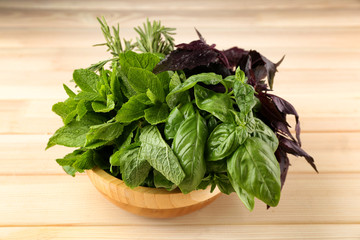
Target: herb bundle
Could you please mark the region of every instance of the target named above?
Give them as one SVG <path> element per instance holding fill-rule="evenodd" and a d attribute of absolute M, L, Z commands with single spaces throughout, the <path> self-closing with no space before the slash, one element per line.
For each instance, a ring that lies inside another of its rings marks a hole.
<path fill-rule="evenodd" d="M 313 158 L 301 148 L 299 116 L 293 106 L 285 100 L 268 92 L 272 89 L 275 72 L 282 59 L 276 65 L 254 50 L 247 51 L 236 47 L 223 51 L 216 49 L 214 45 L 208 45 L 198 31 L 199 39 L 187 44 L 178 44 L 174 50 L 173 28 L 164 28 L 160 22 L 147 22 L 142 27 L 134 28 L 139 36 L 135 42 L 120 40 L 119 27 L 110 29 L 105 20 L 99 20 L 106 42 L 98 45 L 106 45 L 113 57 L 84 69 L 74 70 L 73 79 L 78 89 L 76 93 L 64 84 L 64 89 L 69 97 L 63 102 L 56 103 L 51 109 L 62 118 L 64 124 L 49 140 L 47 148 L 57 145 L 78 148 L 57 162 L 67 173 L 73 176 L 77 173 L 98 166 L 114 176 L 120 178 L 131 188 L 139 186 L 164 188 L 170 191 L 178 187 L 185 194 L 197 189 L 205 189 L 210 185 L 212 192 L 216 186 L 225 194 L 236 193 L 248 209 L 253 210 L 255 196 L 269 206 L 275 206 L 279 203 L 281 189 L 285 181 L 289 164 L 288 154 L 304 157 L 317 172 Z M 292 136 L 286 119 L 287 115 L 294 115 L 296 120 L 296 137 Z M 110 62 L 110 69 L 104 68 Z"/>

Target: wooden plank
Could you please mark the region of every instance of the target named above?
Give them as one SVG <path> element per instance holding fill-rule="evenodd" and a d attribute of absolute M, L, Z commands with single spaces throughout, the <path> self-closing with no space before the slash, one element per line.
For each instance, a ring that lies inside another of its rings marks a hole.
<path fill-rule="evenodd" d="M 0 1 L 0 8 L 13 9 L 39 9 L 78 10 L 132 10 L 136 7 L 145 11 L 151 11 L 158 10 L 160 5 L 163 9 L 172 10 L 176 9 L 180 11 L 185 10 L 203 9 L 203 8 L 222 11 L 235 9 L 238 10 L 263 9 L 340 9 L 359 8 L 359 2 L 355 0 L 344 0 L 340 2 L 335 0 L 323 0 L 313 1 L 309 0 L 295 1 L 288 1 L 278 0 L 270 2 L 265 0 L 248 1 L 244 1 L 240 4 L 235 0 L 227 0 L 225 3 L 214 0 L 207 1 L 205 7 L 201 4 L 194 4 L 194 2 L 190 0 L 185 0 L 168 4 L 168 1 L 164 0 L 157 0 L 156 3 L 143 0 L 138 0 L 135 7 L 132 1 L 115 1 L 107 0 L 99 2 L 95 0 L 79 1 L 74 2 L 70 0 L 56 1 L 50 1 L 42 0 L 38 1 L 20 0 L 14 0 L 10 1 Z"/>
<path fill-rule="evenodd" d="M 131 11 L 125 9 L 97 10 L 99 9 L 77 11 L 65 9 L 59 10 L 25 9 L 8 9 L 4 8 L 0 9 L 0 28 L 33 27 L 40 28 L 63 28 L 68 26 L 74 28 L 90 28 L 98 25 L 96 17 L 100 16 L 104 16 L 108 17 L 109 21 L 119 22 L 126 27 L 131 27 L 140 25 L 146 18 L 155 19 L 160 19 L 167 25 L 189 27 L 193 28 L 195 24 L 199 28 L 211 25 L 215 28 L 219 28 L 230 25 L 234 28 L 247 26 L 278 27 L 327 27 L 329 28 L 345 26 L 350 27 L 356 27 L 360 26 L 360 18 L 358 8 L 340 9 L 323 9 L 320 11 L 317 9 L 275 9 L 270 11 L 266 9 L 243 11 L 237 9 L 242 7 L 241 2 L 236 2 L 231 9 L 224 11 L 220 11 L 216 9 L 204 10 L 204 8 L 181 11 L 176 8 L 169 9 L 160 7 L 154 10 L 146 10 L 135 4 Z"/>
<path fill-rule="evenodd" d="M 258 240 L 303 239 L 331 240 L 329 239 L 356 240 L 360 239 L 360 229 L 359 225 L 353 224 L 346 224 L 328 225 L 324 224 L 318 225 L 244 225 L 240 226 L 236 225 L 199 225 L 195 222 L 191 225 L 148 226 L 113 226 L 79 227 L 8 227 L 0 228 L 0 237 L 9 240 L 26 240 L 31 239 L 44 240 L 53 239 L 51 240 L 76 239 L 105 239 L 110 240 L 129 239 L 144 239 L 151 240 L 168 239 L 168 238 L 180 240 L 194 240 L 192 239 L 205 240 L 217 239 Z"/>
<path fill-rule="evenodd" d="M 54 159 L 60 158 L 72 151 L 72 148 L 68 148 L 60 146 L 56 146 L 46 151 L 44 150 L 50 135 L 0 135 L 1 168 L 0 169 L 0 175 L 42 175 L 57 174 L 66 175 Z M 302 133 L 303 148 L 314 157 L 320 173 L 360 173 L 360 132 L 355 133 Z M 290 168 L 292 173 L 315 173 L 310 166 L 303 158 L 298 158 L 291 156 L 290 159 L 292 165 Z M 18 152 L 21 148 L 21 154 Z"/>
<path fill-rule="evenodd" d="M 91 64 L 111 57 L 103 48 L 75 49 L 67 48 L 63 49 L 59 48 L 47 48 L 13 49 L 2 49 L 0 52 L 0 71 L 33 71 L 37 72 L 48 71 L 71 71 L 74 69 L 87 67 Z M 288 48 L 280 49 L 266 48 L 256 49 L 267 57 L 275 62 L 279 60 L 286 53 L 286 60 L 281 64 L 280 71 L 283 69 L 299 70 L 303 69 L 316 70 L 320 69 L 326 71 L 332 69 L 336 66 L 337 69 L 348 70 L 354 69 L 359 70 L 360 62 L 360 49 L 298 49 Z"/>
<path fill-rule="evenodd" d="M 209 44 L 216 43 L 218 47 L 225 48 L 237 46 L 247 49 L 256 49 L 269 47 L 282 49 L 293 48 L 299 48 L 303 49 L 314 48 L 319 49 L 324 48 L 341 49 L 346 48 L 351 49 L 360 47 L 360 34 L 359 27 L 321 28 L 301 28 L 285 27 L 281 28 L 253 27 L 246 26 L 235 28 L 230 25 L 219 28 L 214 28 L 211 26 L 205 26 L 198 29 L 206 39 Z M 99 26 L 89 29 L 63 28 L 59 29 L 45 28 L 33 28 L 29 29 L 25 28 L 0 28 L 1 39 L 0 40 L 0 48 L 88 48 L 94 44 L 105 42 Z M 186 28 L 178 24 L 175 37 L 176 43 L 189 42 L 198 38 L 193 28 Z M 121 37 L 128 39 L 136 39 L 136 34 L 132 27 L 124 27 L 121 23 L 120 28 Z M 263 36 L 267 36 L 265 42 Z M 110 25 L 116 23 L 111 21 Z"/>
<path fill-rule="evenodd" d="M 271 224 L 359 224 L 360 179 L 358 174 L 290 174 L 283 190 L 282 198 L 278 207 L 267 210 L 265 205 L 257 201 L 254 212 L 249 212 L 242 204 L 236 195 L 223 196 L 207 207 L 189 215 L 173 219 L 157 220 L 139 217 L 123 211 L 105 199 L 90 183 L 86 175 L 81 175 L 74 178 L 67 176 L 0 176 L 0 196 L 7 196 L 1 198 L 0 211 L 2 215 L 0 222 L 0 226 L 56 226 L 60 225 L 87 226 L 109 225 L 113 226 L 122 225 L 145 225 L 164 226 L 194 223 L 204 225 Z M 19 210 L 22 210 L 20 218 Z"/>

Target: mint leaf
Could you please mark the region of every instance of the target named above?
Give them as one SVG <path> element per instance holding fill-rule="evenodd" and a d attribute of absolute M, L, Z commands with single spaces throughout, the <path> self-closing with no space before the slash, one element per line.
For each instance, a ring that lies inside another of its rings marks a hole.
<path fill-rule="evenodd" d="M 169 180 L 177 185 L 181 183 L 185 176 L 185 174 L 180 165 L 179 161 L 170 147 L 164 140 L 161 135 L 161 134 L 156 126 L 146 126 L 141 130 L 140 139 L 141 144 L 140 151 L 140 156 L 148 161 L 152 167 L 153 167 L 162 174 Z"/>
<path fill-rule="evenodd" d="M 165 122 L 169 114 L 169 109 L 166 103 L 163 104 L 158 104 L 149 108 L 144 111 L 145 113 L 145 120 L 146 120 L 152 125 L 156 125 L 160 123 Z"/>
<path fill-rule="evenodd" d="M 127 123 L 137 120 L 145 116 L 144 110 L 148 107 L 138 99 L 143 99 L 144 95 L 139 94 L 139 95 L 132 96 L 121 108 L 118 112 L 116 116 L 116 120 L 120 122 Z"/>
<path fill-rule="evenodd" d="M 76 110 L 78 104 L 77 100 L 76 102 L 73 98 L 69 98 L 63 102 L 59 102 L 53 105 L 51 110 L 61 117 L 64 123 L 65 124 L 69 122 L 70 121 L 66 121 L 67 117 L 71 114 L 71 120 L 75 117 L 72 112 Z M 76 116 L 76 113 L 75 114 Z"/>
<path fill-rule="evenodd" d="M 63 84 L 63 87 L 69 97 L 72 98 L 76 96 L 76 95 L 67 85 Z"/>
<path fill-rule="evenodd" d="M 131 67 L 135 67 L 143 69 L 150 71 L 152 71 L 156 65 L 160 60 L 159 57 L 151 53 L 144 53 L 138 54 L 134 52 L 130 51 L 127 51 L 127 52 L 119 54 L 119 61 L 122 71 L 124 71 L 125 75 L 128 75 L 128 72 Z"/>
<path fill-rule="evenodd" d="M 128 80 L 133 89 L 139 93 L 146 93 L 148 89 L 152 92 L 155 97 L 161 102 L 164 102 L 165 98 L 165 96 L 163 88 L 160 81 L 156 75 L 149 71 L 144 69 L 133 67 L 132 66 L 129 70 L 128 75 Z"/>
<path fill-rule="evenodd" d="M 78 69 L 74 71 L 73 75 L 73 79 L 77 86 L 82 90 L 88 92 L 97 92 L 97 84 L 100 80 L 99 76 L 93 72 L 89 70 L 85 69 Z"/>
<path fill-rule="evenodd" d="M 154 177 L 154 184 L 156 188 L 164 188 L 169 191 L 170 191 L 174 190 L 177 186 L 173 183 L 167 179 L 165 179 L 167 178 L 158 171 L 156 170 L 153 171 Z"/>
<path fill-rule="evenodd" d="M 117 138 L 122 134 L 124 127 L 121 123 L 117 122 L 113 122 L 115 123 L 106 123 L 98 125 L 92 126 L 91 126 L 89 131 L 86 136 L 86 140 L 85 147 L 88 148 L 96 148 L 105 144 Z"/>
<path fill-rule="evenodd" d="M 87 105 L 88 105 L 88 102 L 84 100 L 80 100 L 77 106 L 76 111 L 77 115 L 77 119 L 78 121 L 82 119 L 88 111 L 89 109 Z"/>
<path fill-rule="evenodd" d="M 166 97 L 166 101 L 169 107 L 172 109 L 178 105 L 187 103 L 191 101 L 190 94 L 186 91 L 182 92 L 181 92 L 170 94 Z M 169 90 L 172 91 L 178 86 L 181 85 L 181 81 L 179 76 L 177 72 L 175 72 L 172 76 L 169 83 Z"/>
<path fill-rule="evenodd" d="M 106 104 L 105 104 L 102 102 L 92 102 L 92 107 L 95 112 L 101 112 L 106 113 L 104 112 L 109 112 L 115 108 L 115 104 L 113 95 L 108 95 Z"/>
<path fill-rule="evenodd" d="M 106 99 L 102 97 L 102 96 L 95 92 L 83 92 L 83 91 L 79 93 L 74 97 L 75 100 L 79 100 L 94 101 L 105 101 Z"/>
<path fill-rule="evenodd" d="M 139 147 L 133 148 L 124 148 L 126 149 L 120 150 L 121 154 L 117 155 L 120 163 L 120 167 L 122 178 L 126 185 L 132 188 L 136 187 L 143 183 L 146 178 L 151 170 L 151 166 L 147 160 L 142 158 L 140 154 Z"/>
<path fill-rule="evenodd" d="M 88 150 L 78 157 L 77 159 L 72 166 L 74 168 L 79 172 L 83 172 L 84 170 L 91 169 L 96 165 L 95 162 L 96 162 L 95 158 L 99 158 L 100 156 L 96 152 L 92 150 Z"/>
<path fill-rule="evenodd" d="M 47 149 L 55 145 L 61 145 L 69 147 L 83 147 L 85 143 L 86 139 L 86 135 L 92 125 L 97 125 L 102 123 L 105 121 L 104 117 L 97 114 L 92 113 L 88 113 L 79 121 L 73 121 L 67 125 L 64 126 L 57 130 L 54 134 L 49 140 L 46 149 Z"/>

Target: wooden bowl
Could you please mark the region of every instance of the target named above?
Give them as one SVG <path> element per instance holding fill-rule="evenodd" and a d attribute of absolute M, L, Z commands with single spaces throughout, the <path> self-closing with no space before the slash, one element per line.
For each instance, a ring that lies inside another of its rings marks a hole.
<path fill-rule="evenodd" d="M 125 210 L 138 215 L 154 218 L 168 218 L 180 216 L 193 212 L 213 202 L 221 193 L 217 188 L 210 194 L 210 188 L 203 190 L 197 190 L 187 194 L 183 194 L 178 188 L 170 192 L 164 189 L 160 189 L 144 187 L 137 187 L 133 189 L 127 187 L 123 181 L 107 173 L 103 170 L 97 167 L 87 171 L 88 176 L 97 189 L 109 200 L 113 203 Z"/>

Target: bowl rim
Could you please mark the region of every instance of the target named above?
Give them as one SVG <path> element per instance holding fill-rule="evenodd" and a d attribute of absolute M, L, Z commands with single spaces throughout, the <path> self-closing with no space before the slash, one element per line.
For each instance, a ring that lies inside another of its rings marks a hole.
<path fill-rule="evenodd" d="M 97 166 L 92 169 L 88 170 L 86 170 L 88 174 L 92 172 L 95 175 L 105 180 L 105 181 L 118 186 L 122 188 L 126 188 L 133 191 L 150 194 L 161 194 L 166 195 L 183 194 L 179 188 L 178 187 L 175 189 L 171 191 L 169 191 L 164 188 L 155 188 L 139 186 L 134 188 L 130 188 L 130 187 L 126 185 L 124 181 L 108 173 L 104 170 Z M 207 188 L 208 189 L 204 189 L 194 190 L 195 191 L 204 191 L 209 189 Z"/>

